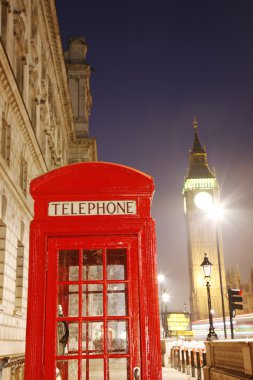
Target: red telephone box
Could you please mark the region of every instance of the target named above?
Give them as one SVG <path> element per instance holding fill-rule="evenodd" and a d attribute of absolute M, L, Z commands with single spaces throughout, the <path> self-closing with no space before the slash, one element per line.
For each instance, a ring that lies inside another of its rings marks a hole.
<path fill-rule="evenodd" d="M 35 215 L 31 225 L 27 329 L 25 375 L 25 380 L 117 380 L 161 380 L 161 362 L 158 306 L 155 240 L 154 223 L 150 216 L 150 206 L 154 187 L 152 178 L 134 169 L 115 164 L 97 162 L 95 163 L 83 163 L 66 166 L 41 176 L 31 182 L 31 193 L 35 201 Z"/>

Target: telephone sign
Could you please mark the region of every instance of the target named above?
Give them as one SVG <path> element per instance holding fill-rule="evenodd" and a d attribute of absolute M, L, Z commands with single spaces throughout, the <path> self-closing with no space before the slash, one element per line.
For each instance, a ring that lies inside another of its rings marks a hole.
<path fill-rule="evenodd" d="M 160 347 L 154 223 L 150 215 L 151 200 L 154 189 L 152 177 L 128 167 L 115 164 L 97 162 L 70 165 L 46 174 L 31 182 L 31 194 L 35 202 L 35 214 L 31 226 L 28 301 L 25 380 L 117 380 L 161 380 L 161 356 Z"/>
<path fill-rule="evenodd" d="M 122 201 L 96 201 L 62 202 L 50 202 L 49 205 L 48 216 L 70 216 L 81 215 L 85 216 L 96 215 L 136 215 L 136 201 L 132 200 L 124 200 Z"/>

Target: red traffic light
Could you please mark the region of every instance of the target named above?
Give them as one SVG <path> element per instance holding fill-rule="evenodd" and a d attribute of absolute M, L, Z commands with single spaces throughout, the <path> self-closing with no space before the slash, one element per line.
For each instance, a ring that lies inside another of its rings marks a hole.
<path fill-rule="evenodd" d="M 243 290 L 241 289 L 229 289 L 229 290 L 231 293 L 231 295 L 235 295 L 242 296 L 243 294 Z"/>
<path fill-rule="evenodd" d="M 243 309 L 243 305 L 242 304 L 243 300 L 242 296 L 243 292 L 241 289 L 228 289 L 229 307 L 231 312 L 234 310 L 241 310 Z"/>

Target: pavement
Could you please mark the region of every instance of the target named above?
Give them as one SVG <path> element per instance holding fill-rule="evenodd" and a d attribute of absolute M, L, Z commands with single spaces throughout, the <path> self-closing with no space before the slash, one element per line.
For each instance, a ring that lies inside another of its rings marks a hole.
<path fill-rule="evenodd" d="M 163 367 L 162 370 L 162 380 L 194 380 L 195 378 L 196 377 L 191 377 L 191 375 L 187 375 L 183 373 L 172 368 L 167 368 Z"/>

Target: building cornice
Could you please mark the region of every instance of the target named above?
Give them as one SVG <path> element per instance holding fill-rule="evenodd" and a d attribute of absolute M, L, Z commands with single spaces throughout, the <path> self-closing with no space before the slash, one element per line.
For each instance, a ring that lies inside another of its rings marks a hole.
<path fill-rule="evenodd" d="M 218 188 L 218 183 L 216 178 L 187 178 L 184 183 L 183 194 L 187 191 L 191 191 L 196 189 L 199 190 L 211 190 L 217 188 Z"/>

